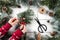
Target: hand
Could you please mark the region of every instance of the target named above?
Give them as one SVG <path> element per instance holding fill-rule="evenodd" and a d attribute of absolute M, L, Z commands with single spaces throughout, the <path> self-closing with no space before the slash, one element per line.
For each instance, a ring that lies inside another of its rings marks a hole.
<path fill-rule="evenodd" d="M 23 33 L 25 33 L 27 29 L 26 29 L 25 25 L 21 25 L 20 28 L 21 29 Z"/>
<path fill-rule="evenodd" d="M 20 21 L 16 18 L 11 18 L 8 22 L 9 24 L 13 26 L 14 25 L 15 25 Z"/>

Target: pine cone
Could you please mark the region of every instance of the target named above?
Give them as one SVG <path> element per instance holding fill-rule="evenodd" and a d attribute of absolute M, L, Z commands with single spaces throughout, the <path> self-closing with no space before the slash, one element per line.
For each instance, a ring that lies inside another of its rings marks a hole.
<path fill-rule="evenodd" d="M 7 7 L 3 6 L 5 7 L 2 7 L 2 11 L 6 12 L 7 11 Z"/>
<path fill-rule="evenodd" d="M 49 16 L 54 16 L 54 13 L 53 12 L 49 12 Z"/>
<path fill-rule="evenodd" d="M 58 32 L 53 32 L 52 31 L 51 36 L 55 36 L 57 33 Z"/>
<path fill-rule="evenodd" d="M 39 32 L 37 35 L 37 40 L 41 40 L 41 34 Z"/>

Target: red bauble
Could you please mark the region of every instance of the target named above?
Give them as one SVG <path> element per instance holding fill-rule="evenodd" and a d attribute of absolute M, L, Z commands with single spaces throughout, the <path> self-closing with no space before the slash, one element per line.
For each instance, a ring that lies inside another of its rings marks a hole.
<path fill-rule="evenodd" d="M 26 18 L 20 18 L 20 24 L 26 25 L 24 24 L 26 24 L 25 19 Z"/>
<path fill-rule="evenodd" d="M 20 24 L 25 25 L 27 24 L 23 21 L 21 22 L 20 23 Z"/>

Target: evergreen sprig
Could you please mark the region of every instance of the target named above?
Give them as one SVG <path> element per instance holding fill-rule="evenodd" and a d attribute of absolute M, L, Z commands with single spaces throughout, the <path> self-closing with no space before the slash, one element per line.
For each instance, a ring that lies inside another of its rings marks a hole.
<path fill-rule="evenodd" d="M 0 5 L 12 6 L 16 6 L 17 4 L 16 0 L 7 0 L 9 1 L 5 0 L 7 1 L 3 0 L 0 0 Z"/>
<path fill-rule="evenodd" d="M 54 9 L 57 5 L 58 4 L 58 0 L 43 0 L 39 3 L 42 5 L 45 5 L 49 7 L 50 9 Z"/>
<path fill-rule="evenodd" d="M 34 12 L 32 10 L 28 9 L 28 10 L 22 13 L 18 14 L 18 17 L 21 18 L 25 18 L 25 20 L 24 20 L 26 24 L 30 23 L 32 19 L 32 17 L 34 14 Z"/>
<path fill-rule="evenodd" d="M 60 36 L 58 37 L 54 37 L 47 39 L 50 40 L 60 40 Z"/>
<path fill-rule="evenodd" d="M 54 19 L 55 17 L 55 19 L 60 21 L 60 8 L 58 8 L 55 12 Z"/>
<path fill-rule="evenodd" d="M 0 19 L 0 27 L 4 25 L 8 22 L 9 18 L 8 17 L 4 17 L 6 18 Z"/>

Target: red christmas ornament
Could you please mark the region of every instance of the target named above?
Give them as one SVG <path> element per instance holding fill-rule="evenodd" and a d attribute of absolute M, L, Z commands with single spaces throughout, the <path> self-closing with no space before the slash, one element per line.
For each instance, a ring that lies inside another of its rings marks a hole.
<path fill-rule="evenodd" d="M 26 23 L 25 20 L 24 22 L 25 18 L 20 18 L 20 24 L 26 25 Z"/>
<path fill-rule="evenodd" d="M 21 22 L 19 23 L 25 25 L 27 24 L 23 21 Z"/>

